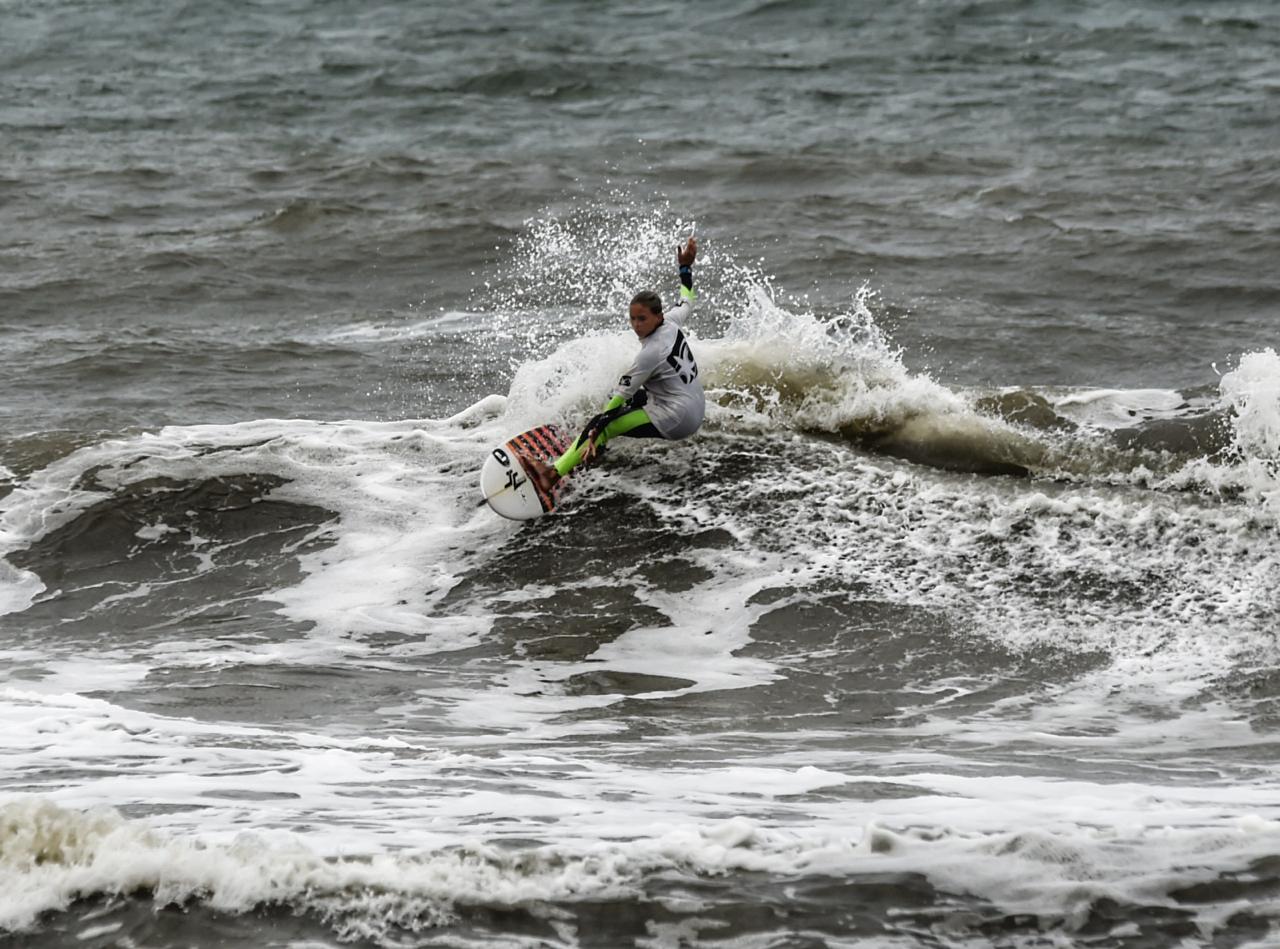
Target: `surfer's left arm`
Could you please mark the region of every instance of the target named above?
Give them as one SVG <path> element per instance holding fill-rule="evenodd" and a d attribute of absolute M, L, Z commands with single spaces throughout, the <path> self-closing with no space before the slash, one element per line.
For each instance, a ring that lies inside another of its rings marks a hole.
<path fill-rule="evenodd" d="M 680 282 L 680 302 L 665 315 L 681 327 L 692 311 L 692 305 L 696 299 L 696 294 L 693 288 L 692 266 L 696 258 L 697 250 L 697 238 L 691 235 L 683 247 L 677 247 L 677 258 Z"/>

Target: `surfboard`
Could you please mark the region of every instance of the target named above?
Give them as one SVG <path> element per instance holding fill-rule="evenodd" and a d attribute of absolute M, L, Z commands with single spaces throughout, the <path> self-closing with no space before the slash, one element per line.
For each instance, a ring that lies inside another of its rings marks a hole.
<path fill-rule="evenodd" d="M 555 509 L 564 490 L 567 479 L 561 479 L 549 493 L 541 490 L 525 469 L 523 458 L 532 456 L 548 463 L 561 455 L 568 446 L 568 439 L 555 425 L 543 425 L 517 435 L 492 451 L 483 464 L 480 474 L 480 489 L 483 498 L 496 513 L 512 520 L 532 520 Z"/>

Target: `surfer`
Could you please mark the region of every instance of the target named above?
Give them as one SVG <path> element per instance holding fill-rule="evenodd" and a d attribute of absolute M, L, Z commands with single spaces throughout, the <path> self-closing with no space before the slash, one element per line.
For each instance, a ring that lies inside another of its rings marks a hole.
<path fill-rule="evenodd" d="M 560 478 L 567 476 L 579 463 L 590 462 L 611 438 L 623 436 L 677 440 L 693 434 L 701 425 L 705 411 L 705 399 L 696 362 L 681 328 L 690 315 L 696 295 L 693 289 L 692 268 L 697 252 L 696 239 L 691 235 L 685 245 L 677 250 L 681 301 L 664 313 L 661 297 L 654 291 L 641 291 L 630 301 L 629 321 L 642 346 L 630 368 L 622 375 L 603 411 L 591 418 L 581 434 L 552 465 L 526 455 L 523 459 L 527 470 L 544 492 L 549 492 Z"/>

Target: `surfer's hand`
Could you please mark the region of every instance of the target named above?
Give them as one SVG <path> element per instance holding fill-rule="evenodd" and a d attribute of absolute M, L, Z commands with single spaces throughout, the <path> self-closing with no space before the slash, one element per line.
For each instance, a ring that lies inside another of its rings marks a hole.
<path fill-rule="evenodd" d="M 677 258 L 679 266 L 683 267 L 693 265 L 697 252 L 697 245 L 696 238 L 691 234 L 683 248 L 677 247 Z"/>
<path fill-rule="evenodd" d="M 594 436 L 587 441 L 582 453 L 582 462 L 589 463 L 593 462 L 596 457 L 598 450 Z"/>

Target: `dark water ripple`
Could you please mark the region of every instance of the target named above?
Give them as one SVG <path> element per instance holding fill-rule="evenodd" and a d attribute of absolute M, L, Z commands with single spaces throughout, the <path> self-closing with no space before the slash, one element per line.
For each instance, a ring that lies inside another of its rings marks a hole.
<path fill-rule="evenodd" d="M 1275 87 L 1270 78 L 1280 30 L 1269 6 L 1244 4 L 1230 17 L 1177 5 L 1082 4 L 1069 15 L 1052 5 L 947 3 L 879 11 L 726 3 L 685 12 L 686 29 L 666 29 L 668 10 L 616 12 L 574 6 L 420 7 L 295 4 L 268 9 L 152 4 L 124 18 L 74 7 L 15 7 L 2 72 L 13 94 L 0 116 L 12 149 L 7 205 L 26 238 L 3 249 L 16 277 L 1 288 L 10 309 L 36 319 L 121 318 L 128 302 L 175 324 L 209 318 L 233 331 L 240 315 L 324 310 L 335 295 L 378 311 L 430 297 L 450 306 L 497 258 L 525 218 L 567 201 L 593 199 L 604 177 L 670 192 L 747 256 L 763 255 L 782 280 L 836 299 L 871 278 L 917 315 L 903 331 L 907 346 L 962 377 L 1040 382 L 1182 384 L 1204 381 L 1208 361 L 1268 342 L 1276 292 L 1264 278 L 1278 245 L 1274 217 Z M 1151 338 L 1146 317 L 1183 343 L 1138 365 L 1131 351 L 1087 359 L 1082 352 L 1132 330 Z M 1039 357 L 1038 324 L 1058 325 L 1081 352 L 1065 363 Z M 983 323 L 994 309 L 1005 333 L 985 346 Z M 1083 312 L 1106 320 L 1101 332 L 1079 321 Z M 142 266 L 148 293 L 127 279 Z M 157 257 L 187 264 L 156 272 Z"/>

